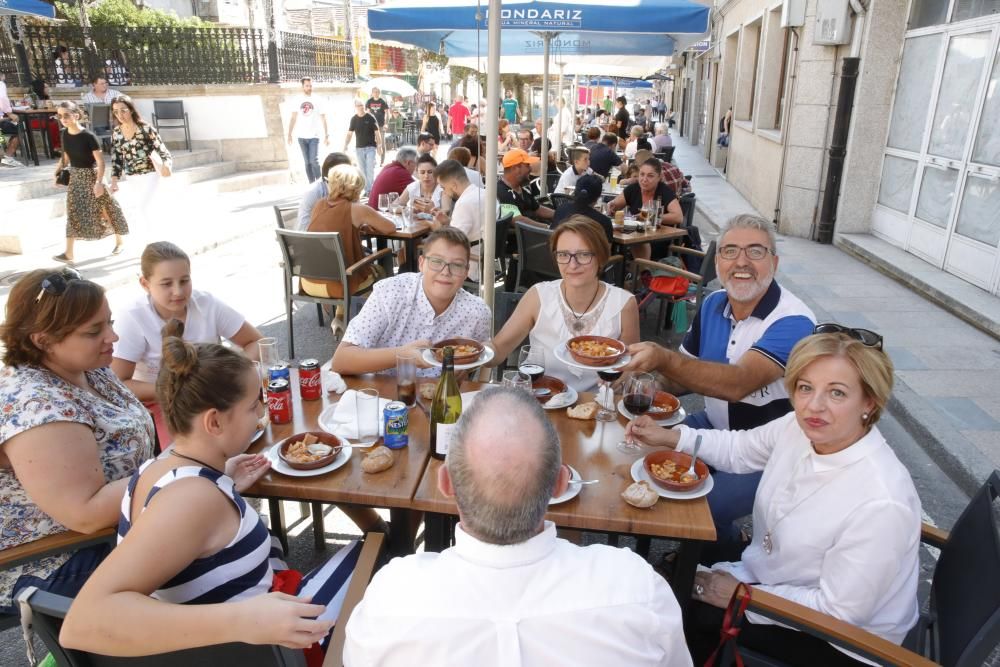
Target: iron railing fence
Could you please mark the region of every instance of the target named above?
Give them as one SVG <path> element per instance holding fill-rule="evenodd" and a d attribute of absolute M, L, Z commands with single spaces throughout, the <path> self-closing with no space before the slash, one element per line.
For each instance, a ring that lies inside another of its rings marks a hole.
<path fill-rule="evenodd" d="M 281 31 L 280 36 L 280 44 L 277 48 L 278 54 L 278 64 L 281 80 L 289 81 L 309 77 L 316 81 L 327 82 L 338 81 L 351 82 L 355 80 L 354 59 L 350 41 Z"/>

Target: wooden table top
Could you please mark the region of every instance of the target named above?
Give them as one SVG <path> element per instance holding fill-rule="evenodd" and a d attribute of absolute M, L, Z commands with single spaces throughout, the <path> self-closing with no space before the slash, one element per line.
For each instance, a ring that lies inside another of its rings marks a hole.
<path fill-rule="evenodd" d="M 425 221 L 419 221 L 414 223 L 411 227 L 403 229 L 398 229 L 391 233 L 374 233 L 368 234 L 368 236 L 385 238 L 390 239 L 413 239 L 422 237 L 428 235 L 432 230 L 430 224 Z"/>
<path fill-rule="evenodd" d="M 26 115 L 46 115 L 53 116 L 56 114 L 57 108 L 53 106 L 49 108 L 33 109 L 14 109 L 12 113 Z"/>
<path fill-rule="evenodd" d="M 244 495 L 354 504 L 375 507 L 408 507 L 424 469 L 428 456 L 428 441 L 429 425 L 425 414 L 419 407 L 409 411 L 409 447 L 394 451 L 395 463 L 390 469 L 374 474 L 363 473 L 360 465 L 366 450 L 355 449 L 348 463 L 335 471 L 313 477 L 291 477 L 271 470 Z M 264 433 L 248 450 L 252 453 L 263 452 L 282 439 L 294 434 L 312 430 L 321 431 L 318 425 L 318 417 L 322 410 L 341 399 L 337 394 L 324 394 L 321 400 L 301 401 L 298 392 L 297 369 L 291 369 L 293 390 L 293 422 L 283 425 L 270 424 Z M 349 388 L 357 389 L 369 387 L 377 389 L 381 398 L 396 398 L 396 379 L 392 377 L 368 375 L 359 377 L 344 377 Z"/>
<path fill-rule="evenodd" d="M 623 437 L 627 420 L 621 416 L 614 422 L 583 421 L 569 418 L 564 410 L 552 410 L 547 412 L 557 429 L 562 447 L 564 461 L 575 468 L 586 479 L 600 479 L 601 483 L 584 487 L 576 498 L 552 507 L 545 517 L 561 527 L 612 532 L 647 536 L 715 541 L 716 535 L 707 501 L 703 498 L 687 501 L 678 501 L 661 498 L 655 506 L 649 509 L 634 508 L 621 499 L 620 494 L 632 481 L 629 471 L 633 461 L 650 450 L 628 455 L 619 451 L 616 446 Z M 437 474 L 442 462 L 430 457 L 411 504 L 414 509 L 444 514 L 457 515 L 457 508 L 453 500 L 442 495 L 437 487 Z M 580 402 L 593 399 L 593 394 L 581 394 Z M 472 390 L 476 385 L 465 383 L 463 390 Z"/>
<path fill-rule="evenodd" d="M 674 239 L 688 235 L 687 231 L 682 227 L 666 225 L 668 226 L 662 226 L 652 231 L 625 233 L 616 229 L 613 233 L 614 242 L 621 245 L 629 245 Z"/>

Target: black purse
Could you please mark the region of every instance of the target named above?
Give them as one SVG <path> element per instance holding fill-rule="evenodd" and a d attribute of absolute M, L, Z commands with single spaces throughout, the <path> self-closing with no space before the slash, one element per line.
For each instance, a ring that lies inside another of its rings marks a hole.
<path fill-rule="evenodd" d="M 68 186 L 70 181 L 70 173 L 69 169 L 64 168 L 57 174 L 55 179 L 56 185 L 64 186 Z"/>

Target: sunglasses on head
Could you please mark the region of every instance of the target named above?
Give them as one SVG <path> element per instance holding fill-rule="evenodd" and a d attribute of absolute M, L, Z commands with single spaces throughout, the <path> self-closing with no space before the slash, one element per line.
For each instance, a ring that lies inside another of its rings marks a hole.
<path fill-rule="evenodd" d="M 825 323 L 816 325 L 812 334 L 842 333 L 861 342 L 866 346 L 882 350 L 883 346 L 883 337 L 879 334 L 873 331 L 867 329 L 846 327 L 835 323 Z"/>
<path fill-rule="evenodd" d="M 80 273 L 74 269 L 67 267 L 57 272 L 50 274 L 44 278 L 41 283 L 41 288 L 35 300 L 36 303 L 39 302 L 43 295 L 47 293 L 56 296 L 60 296 L 65 293 L 71 281 L 83 279 Z"/>

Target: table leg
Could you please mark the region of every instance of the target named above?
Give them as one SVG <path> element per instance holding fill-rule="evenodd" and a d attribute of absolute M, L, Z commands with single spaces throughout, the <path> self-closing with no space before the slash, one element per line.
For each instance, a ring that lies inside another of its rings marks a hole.
<path fill-rule="evenodd" d="M 410 238 L 405 240 L 406 255 L 405 272 L 418 272 L 417 243 L 417 239 Z"/>
<path fill-rule="evenodd" d="M 448 534 L 450 530 L 450 517 L 446 515 L 430 513 L 425 513 L 424 522 L 424 547 L 426 552 L 439 552 L 447 547 L 448 538 Z"/>
<path fill-rule="evenodd" d="M 285 525 L 284 511 L 281 499 L 268 498 L 269 518 L 272 533 L 278 538 L 286 558 L 289 552 L 289 549 Z"/>
<path fill-rule="evenodd" d="M 697 540 L 681 540 L 673 575 L 671 586 L 683 614 L 686 614 L 690 604 L 695 575 L 702 548 L 702 542 Z"/>
<path fill-rule="evenodd" d="M 30 117 L 26 116 L 22 117 L 22 124 L 24 122 L 26 139 L 29 152 L 29 158 L 33 161 L 35 166 L 39 166 L 39 161 L 36 144 L 35 143 L 31 125 Z"/>
<path fill-rule="evenodd" d="M 313 528 L 314 544 L 314 549 L 318 551 L 324 550 L 326 546 L 325 537 L 325 517 L 323 511 L 323 505 L 319 502 L 311 502 L 311 511 Z"/>
<path fill-rule="evenodd" d="M 389 552 L 392 557 L 409 555 L 415 552 L 413 528 L 414 518 L 414 511 L 403 508 L 390 508 L 389 545 Z"/>

